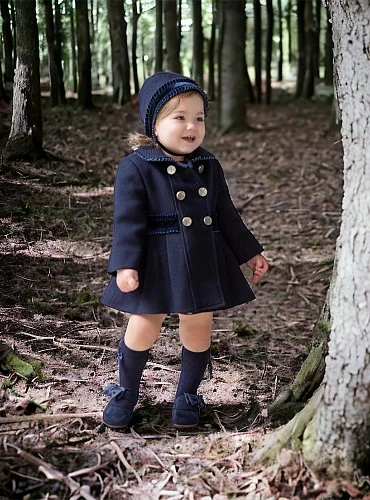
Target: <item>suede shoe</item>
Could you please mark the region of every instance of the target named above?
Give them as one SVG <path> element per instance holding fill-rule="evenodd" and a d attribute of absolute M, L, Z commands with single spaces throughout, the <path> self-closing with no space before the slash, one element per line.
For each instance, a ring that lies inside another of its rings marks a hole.
<path fill-rule="evenodd" d="M 128 426 L 132 416 L 135 404 L 138 402 L 134 392 L 129 390 L 114 383 L 110 383 L 104 390 L 105 395 L 111 398 L 103 412 L 103 423 L 113 429 L 123 429 Z"/>
<path fill-rule="evenodd" d="M 199 423 L 200 411 L 201 408 L 205 408 L 205 404 L 202 396 L 195 394 L 185 393 L 182 395 L 178 396 L 175 400 L 172 412 L 172 418 L 174 426 L 178 428 L 188 428 L 196 426 Z"/>

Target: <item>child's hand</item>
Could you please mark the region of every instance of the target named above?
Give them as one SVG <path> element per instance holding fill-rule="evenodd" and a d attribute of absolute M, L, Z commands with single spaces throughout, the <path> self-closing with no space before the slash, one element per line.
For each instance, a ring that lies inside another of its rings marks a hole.
<path fill-rule="evenodd" d="M 269 266 L 268 262 L 265 258 L 265 257 L 260 254 L 258 254 L 252 258 L 246 263 L 249 268 L 252 269 L 253 273 L 253 279 L 252 279 L 254 283 L 258 283 L 260 280 L 268 270 Z"/>
<path fill-rule="evenodd" d="M 137 289 L 139 285 L 138 272 L 133 269 L 117 269 L 117 275 L 116 280 L 118 288 L 123 292 L 129 292 L 133 291 Z"/>

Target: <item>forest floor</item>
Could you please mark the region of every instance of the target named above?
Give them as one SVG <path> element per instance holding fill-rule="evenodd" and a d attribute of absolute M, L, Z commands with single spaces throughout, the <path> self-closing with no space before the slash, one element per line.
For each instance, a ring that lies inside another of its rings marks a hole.
<path fill-rule="evenodd" d="M 200 390 L 207 404 L 198 429 L 180 432 L 171 425 L 171 406 L 180 369 L 180 349 L 177 316 L 167 316 L 159 342 L 153 347 L 141 387 L 141 397 L 130 428 L 123 433 L 108 430 L 101 422 L 102 411 L 107 401 L 102 390 L 107 383 L 116 380 L 116 351 L 127 317 L 99 305 L 99 298 L 108 280 L 106 269 L 111 240 L 113 182 L 119 159 L 129 152 L 124 140 L 127 132 L 139 130 L 135 105 L 120 108 L 96 98 L 95 110 L 81 111 L 71 104 L 64 109 L 52 109 L 44 102 L 44 147 L 57 158 L 33 162 L 13 162 L 0 176 L 0 260 L 0 319 L 1 339 L 21 354 L 42 361 L 42 375 L 28 381 L 14 373 L 0 373 L 0 435 L 2 441 L 0 463 L 0 498 L 97 499 L 223 499 L 231 498 L 272 499 L 331 498 L 327 485 L 315 478 L 299 453 L 286 455 L 267 467 L 252 464 L 250 458 L 264 435 L 271 428 L 267 409 L 281 389 L 293 380 L 309 350 L 312 331 L 323 304 L 330 278 L 341 213 L 342 183 L 342 152 L 339 131 L 329 129 L 331 104 L 289 101 L 283 105 L 251 106 L 248 111 L 250 130 L 235 136 L 218 136 L 211 113 L 206 145 L 222 162 L 235 204 L 251 229 L 265 247 L 272 268 L 261 284 L 253 287 L 258 298 L 253 303 L 215 314 L 212 348 L 214 377 L 203 380 Z M 0 151 L 7 141 L 11 121 L 10 108 L 0 103 Z"/>

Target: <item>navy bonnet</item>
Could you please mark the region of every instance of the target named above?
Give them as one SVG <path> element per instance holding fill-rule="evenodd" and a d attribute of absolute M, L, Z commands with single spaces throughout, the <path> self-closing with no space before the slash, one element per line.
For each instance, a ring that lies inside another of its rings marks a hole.
<path fill-rule="evenodd" d="M 140 116 L 145 128 L 145 134 L 155 142 L 154 124 L 157 116 L 162 107 L 172 98 L 178 94 L 190 91 L 197 91 L 204 101 L 204 109 L 205 115 L 207 115 L 209 104 L 209 99 L 205 93 L 194 80 L 180 74 L 169 72 L 159 72 L 149 77 L 145 80 L 139 93 L 139 106 Z"/>

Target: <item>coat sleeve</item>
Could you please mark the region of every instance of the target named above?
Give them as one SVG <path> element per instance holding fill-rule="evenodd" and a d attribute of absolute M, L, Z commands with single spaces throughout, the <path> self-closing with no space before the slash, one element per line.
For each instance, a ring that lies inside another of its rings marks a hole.
<path fill-rule="evenodd" d="M 252 233 L 245 225 L 241 217 L 233 204 L 221 165 L 218 162 L 219 184 L 219 189 L 217 201 L 217 225 L 223 237 L 228 245 L 235 255 L 240 265 L 246 262 L 250 259 L 264 250 Z"/>
<path fill-rule="evenodd" d="M 114 209 L 113 232 L 113 241 L 108 266 L 108 273 L 115 275 L 118 269 L 139 269 L 140 264 L 147 231 L 147 210 L 146 191 L 139 171 L 135 164 L 127 158 L 122 160 L 118 168 L 114 188 Z"/>

